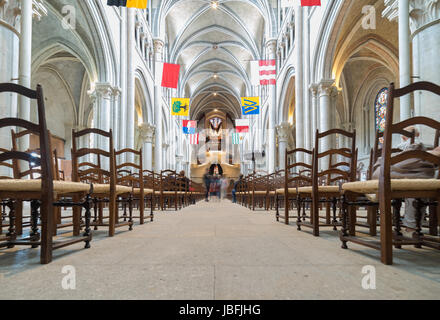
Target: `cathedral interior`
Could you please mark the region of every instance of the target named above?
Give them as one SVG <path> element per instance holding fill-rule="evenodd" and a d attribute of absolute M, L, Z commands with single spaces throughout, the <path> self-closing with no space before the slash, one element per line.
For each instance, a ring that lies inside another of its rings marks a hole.
<path fill-rule="evenodd" d="M 145 266 L 158 273 L 154 263 L 165 266 L 166 290 L 159 289 L 153 278 L 149 293 L 133 291 L 129 297 L 187 299 L 333 299 L 408 298 L 421 297 L 438 299 L 440 291 L 439 261 L 440 186 L 398 191 L 386 168 L 403 159 L 384 156 L 402 141 L 398 134 L 389 136 L 393 123 L 404 123 L 395 130 L 413 142 L 420 142 L 425 151 L 420 160 L 434 162 L 439 141 L 440 29 L 440 0 L 321 0 L 318 5 L 302 6 L 302 1 L 260 0 L 145 0 L 146 8 L 111 5 L 105 0 L 0 0 L 0 120 L 0 152 L 0 299 L 29 297 L 39 291 L 37 283 L 25 283 L 27 277 L 43 274 L 40 262 L 52 267 L 60 263 L 86 268 L 76 255 L 104 268 L 103 274 L 130 273 L 124 262 Z M 430 207 L 411 240 L 401 238 L 398 201 L 407 219 L 408 199 L 417 199 L 420 208 Z M 292 290 L 301 283 L 292 275 L 289 289 L 273 274 L 279 272 L 306 274 L 301 265 L 287 257 L 292 251 L 318 281 L 307 284 L 302 296 Z M 359 245 L 350 199 L 362 193 L 365 197 L 356 204 L 370 236 L 375 236 L 380 245 Z M 375 264 L 383 280 L 371 296 L 357 284 L 362 265 Z M 215 188 L 206 183 L 208 176 L 226 178 L 225 203 L 205 202 Z M 341 280 L 352 285 L 345 292 L 324 288 L 321 296 L 315 284 L 324 280 L 315 266 L 322 262 L 327 276 L 335 275 L 329 286 L 338 287 Z M 176 87 L 165 87 L 161 67 L 167 64 L 180 66 Z M 125 251 L 123 244 L 137 238 L 162 254 L 146 252 L 133 259 L 140 242 Z M 60 292 L 56 283 L 41 298 L 69 298 L 68 292 Z M 190 99 L 182 115 L 174 115 L 174 98 Z M 273 60 L 273 82 L 263 84 L 264 65 Z M 99 285 L 92 298 L 119 298 Z M 6 122 L 18 118 L 40 125 L 28 126 L 28 136 L 17 127 L 24 122 Z M 209 266 L 215 265 L 223 281 L 211 288 L 212 272 Z M 262 280 L 251 294 L 244 289 L 251 281 L 249 273 Z M 32 171 L 36 166 L 38 186 L 21 184 L 15 180 L 33 180 Z M 336 182 L 336 174 L 345 175 L 344 183 L 368 183 L 359 188 Z M 400 291 L 391 284 L 405 275 L 407 287 Z M 187 254 L 200 273 L 192 274 L 182 253 Z M 56 242 L 66 234 L 80 240 L 68 240 L 69 248 Z M 295 229 L 307 228 L 306 218 L 310 220 L 313 236 Z M 239 285 L 230 284 L 229 274 L 239 274 Z M 32 154 L 11 160 L 14 150 Z M 254 62 L 260 62 L 257 83 L 253 74 Z M 194 280 L 174 280 L 174 271 Z M 84 278 L 102 277 L 91 271 L 83 271 Z M 396 275 L 380 263 L 392 265 L 394 256 Z M 300 187 L 311 187 L 307 197 L 300 193 Z M 412 91 L 397 100 L 404 86 Z M 44 104 L 46 126 L 42 126 L 41 108 Z M 82 298 L 86 292 L 78 289 L 72 297 Z M 164 214 L 170 210 L 183 212 L 182 216 Z M 130 287 L 136 288 L 136 280 L 128 275 Z M 204 214 L 218 212 L 211 222 Z M 30 289 L 26 295 L 19 296 L 22 287 Z M 371 189 L 370 181 L 377 181 L 377 189 Z M 17 184 L 11 188 L 7 181 L 12 178 Z M 186 120 L 197 124 L 185 128 Z M 110 245 L 117 251 L 111 259 Z M 52 171 L 49 183 L 44 173 Z M 342 233 L 330 235 L 333 227 Z M 165 237 L 161 246 L 155 237 Z M 415 124 L 423 118 L 427 126 Z M 125 235 L 128 228 L 136 236 Z M 89 249 L 81 251 L 83 241 Z M 40 278 L 52 281 L 49 274 Z M 22 235 L 24 245 L 17 244 Z M 179 289 L 171 293 L 174 283 Z M 343 271 L 336 269 L 340 261 Z"/>

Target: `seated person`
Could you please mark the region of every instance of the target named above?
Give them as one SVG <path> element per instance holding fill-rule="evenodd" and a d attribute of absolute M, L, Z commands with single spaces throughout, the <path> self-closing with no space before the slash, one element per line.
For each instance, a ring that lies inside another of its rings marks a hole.
<path fill-rule="evenodd" d="M 424 160 L 412 158 L 414 159 L 409 159 L 392 166 L 391 171 L 391 179 L 434 179 L 436 176 L 436 172 L 437 168 L 431 163 Z M 405 215 L 402 223 L 404 228 L 402 231 L 403 235 L 411 238 L 417 230 L 415 199 L 413 198 L 407 198 L 405 201 Z M 421 150 L 426 151 L 427 149 L 425 145 L 419 141 L 420 134 L 418 130 L 412 126 L 404 129 L 407 131 L 415 131 L 415 143 L 412 144 L 410 139 L 408 137 L 402 136 L 402 143 L 396 147 L 404 152 L 411 150 Z M 380 171 L 380 163 L 381 159 L 380 156 L 374 166 L 374 172 L 372 178 L 375 179 L 379 179 Z M 437 156 L 440 156 L 440 146 L 435 149 L 427 152 L 429 152 Z M 420 224 L 421 224 L 426 213 L 426 207 L 422 207 L 422 211 Z"/>

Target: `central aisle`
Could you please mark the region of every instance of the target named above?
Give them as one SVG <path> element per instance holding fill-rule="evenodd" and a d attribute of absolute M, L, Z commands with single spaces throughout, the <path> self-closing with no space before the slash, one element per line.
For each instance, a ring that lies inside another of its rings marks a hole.
<path fill-rule="evenodd" d="M 31 251 L 34 259 L 22 258 L 17 254 L 5 260 L 5 255 L 0 257 L 0 298 L 67 299 L 355 299 L 438 298 L 440 294 L 439 254 L 430 250 L 408 254 L 403 251 L 396 258 L 396 265 L 392 267 L 381 265 L 376 251 L 352 245 L 349 251 L 340 249 L 340 243 L 333 231 L 323 231 L 321 238 L 314 238 L 309 232 L 298 232 L 295 226 L 286 226 L 274 221 L 274 215 L 260 211 L 254 212 L 226 201 L 221 203 L 200 203 L 178 212 L 157 212 L 155 221 L 142 226 L 136 225 L 132 232 L 121 231 L 113 238 L 107 238 L 104 230 L 95 232 L 91 250 L 82 250 L 79 244 L 76 252 L 71 252 L 72 248 L 56 251 L 53 263 L 43 266 L 38 264 L 38 250 Z M 362 290 L 362 268 L 366 265 L 375 265 L 377 276 L 377 290 Z M 61 285 L 63 277 L 62 268 L 68 264 L 76 269 L 76 290 L 64 290 Z"/>

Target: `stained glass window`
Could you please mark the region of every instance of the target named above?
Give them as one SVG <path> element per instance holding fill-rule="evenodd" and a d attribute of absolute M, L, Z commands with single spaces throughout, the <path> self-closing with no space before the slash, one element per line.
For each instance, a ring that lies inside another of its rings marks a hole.
<path fill-rule="evenodd" d="M 378 129 L 382 133 L 385 129 L 385 122 L 387 107 L 387 103 L 388 95 L 389 91 L 388 88 L 384 88 L 379 91 L 379 92 L 376 98 L 375 103 L 375 107 L 376 129 Z"/>

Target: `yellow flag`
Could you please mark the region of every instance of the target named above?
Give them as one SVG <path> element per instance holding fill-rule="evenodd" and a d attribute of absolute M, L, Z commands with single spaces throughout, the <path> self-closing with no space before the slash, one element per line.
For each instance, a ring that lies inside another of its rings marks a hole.
<path fill-rule="evenodd" d="M 127 0 L 127 2 L 126 6 L 130 8 L 146 9 L 147 7 L 147 0 Z"/>
<path fill-rule="evenodd" d="M 188 98 L 172 98 L 172 102 L 171 111 L 172 115 L 177 116 L 189 116 L 189 111 L 190 99 Z"/>

